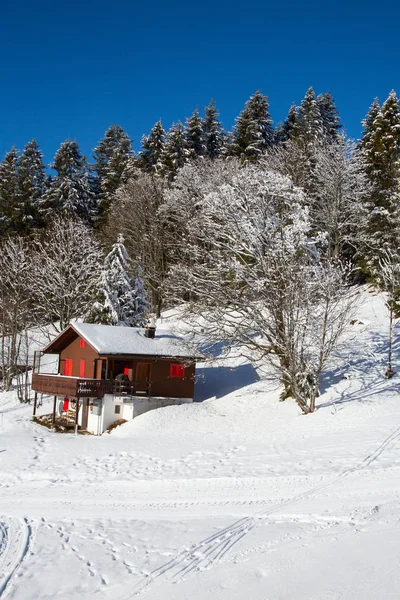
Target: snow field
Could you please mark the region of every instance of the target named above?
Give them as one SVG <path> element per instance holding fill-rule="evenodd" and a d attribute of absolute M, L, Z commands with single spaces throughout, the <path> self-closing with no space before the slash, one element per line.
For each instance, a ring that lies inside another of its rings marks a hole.
<path fill-rule="evenodd" d="M 304 416 L 293 402 L 278 403 L 279 390 L 260 373 L 258 379 L 236 359 L 225 360 L 224 367 L 236 366 L 237 371 L 222 370 L 219 384 L 211 365 L 204 365 L 205 376 L 197 392 L 209 401 L 160 409 L 141 416 L 101 438 L 54 433 L 29 421 L 32 408 L 19 406 L 13 394 L 0 394 L 0 597 L 14 600 L 89 599 L 99 596 L 106 599 L 125 600 L 137 597 L 178 600 L 231 599 L 272 600 L 397 599 L 400 586 L 400 408 L 398 379 L 384 380 L 386 321 L 381 297 L 365 293 L 359 316 L 325 378 L 316 414 Z M 39 410 L 49 413 L 50 403 Z"/>

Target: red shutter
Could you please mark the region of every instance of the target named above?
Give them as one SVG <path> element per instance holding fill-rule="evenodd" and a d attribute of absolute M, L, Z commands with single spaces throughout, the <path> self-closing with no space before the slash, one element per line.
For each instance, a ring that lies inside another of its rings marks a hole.
<path fill-rule="evenodd" d="M 85 340 L 81 339 L 80 340 L 80 347 L 83 348 L 87 345 L 86 344 Z"/>
<path fill-rule="evenodd" d="M 183 378 L 184 376 L 184 365 L 178 364 L 170 364 L 170 377 L 179 378 Z"/>
<path fill-rule="evenodd" d="M 68 398 L 64 398 L 63 405 L 63 412 L 67 412 L 69 409 L 69 400 Z"/>
<path fill-rule="evenodd" d="M 129 368 L 127 367 L 125 367 L 123 371 L 124 374 L 128 376 L 129 376 Z"/>
<path fill-rule="evenodd" d="M 73 366 L 73 360 L 71 359 L 65 359 L 64 370 L 64 375 L 67 376 L 72 376 Z"/>
<path fill-rule="evenodd" d="M 80 360 L 80 377 L 85 377 L 85 360 Z"/>

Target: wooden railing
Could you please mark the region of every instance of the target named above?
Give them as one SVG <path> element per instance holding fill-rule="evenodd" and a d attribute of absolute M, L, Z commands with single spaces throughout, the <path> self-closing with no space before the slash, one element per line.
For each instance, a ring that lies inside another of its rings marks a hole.
<path fill-rule="evenodd" d="M 150 395 L 151 386 L 151 382 L 143 382 L 137 381 L 133 382 L 110 380 L 88 379 L 76 378 L 58 375 L 49 375 L 33 373 L 32 378 L 32 389 L 37 392 L 50 394 L 56 396 L 63 396 L 79 398 L 103 398 L 105 394 L 114 394 L 123 396 Z"/>

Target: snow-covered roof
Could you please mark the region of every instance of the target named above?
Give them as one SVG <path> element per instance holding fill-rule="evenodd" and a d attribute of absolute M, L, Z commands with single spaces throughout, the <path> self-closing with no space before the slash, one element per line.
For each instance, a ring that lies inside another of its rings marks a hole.
<path fill-rule="evenodd" d="M 201 358 L 192 350 L 186 346 L 184 339 L 170 331 L 157 329 L 153 339 L 145 337 L 145 330 L 141 328 L 126 327 L 84 323 L 74 323 L 71 327 L 91 345 L 101 355 L 108 355 L 112 354 L 123 355 L 132 355 L 153 356 L 191 358 Z"/>

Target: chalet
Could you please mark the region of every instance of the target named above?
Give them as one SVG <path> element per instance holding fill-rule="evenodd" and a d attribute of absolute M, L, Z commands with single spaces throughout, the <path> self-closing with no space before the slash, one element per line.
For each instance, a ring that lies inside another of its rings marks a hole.
<path fill-rule="evenodd" d="M 53 413 L 53 423 L 57 415 L 73 412 L 76 426 L 98 435 L 119 419 L 129 420 L 142 413 L 160 406 L 192 402 L 194 394 L 195 360 L 201 358 L 187 348 L 183 339 L 169 331 L 156 331 L 155 326 L 144 329 L 83 323 L 75 323 L 70 325 L 42 350 L 35 353 L 32 381 L 32 388 L 35 392 L 34 415 L 36 411 L 38 393 L 54 396 Z"/>

